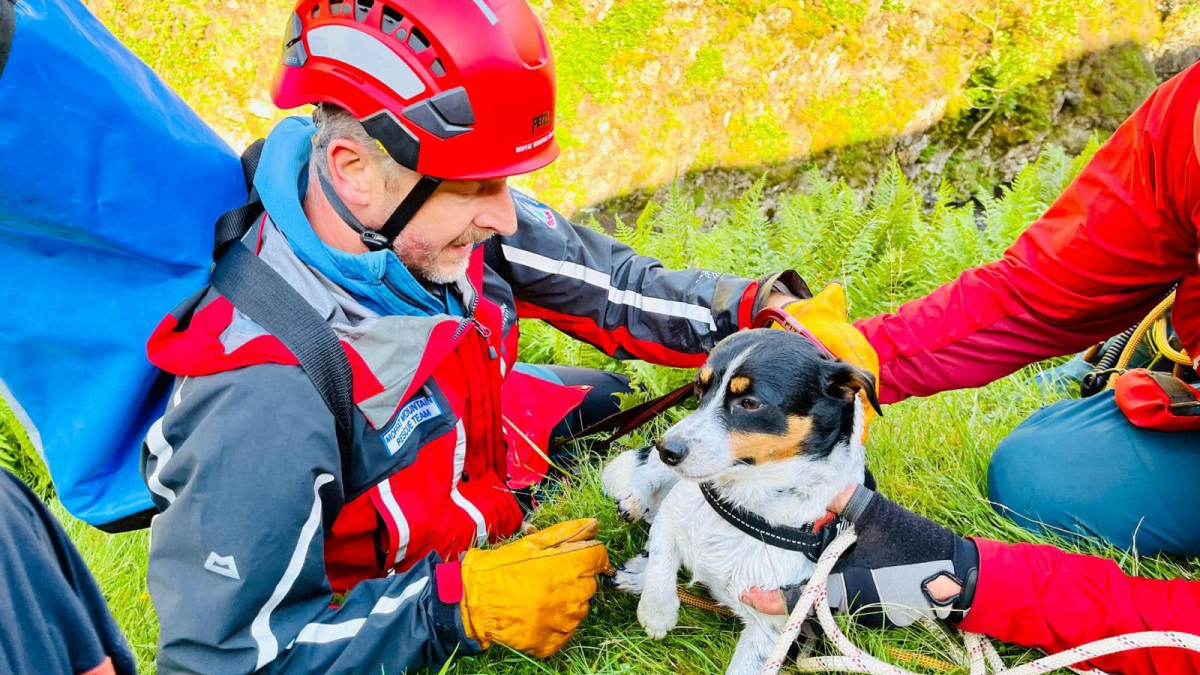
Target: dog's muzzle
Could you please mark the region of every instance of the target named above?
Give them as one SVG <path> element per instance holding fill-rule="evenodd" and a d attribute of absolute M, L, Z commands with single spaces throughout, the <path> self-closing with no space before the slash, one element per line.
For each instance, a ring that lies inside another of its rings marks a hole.
<path fill-rule="evenodd" d="M 664 464 L 674 467 L 681 463 L 686 457 L 688 453 L 688 449 L 687 445 L 681 442 L 664 438 L 659 440 L 656 445 L 660 458 Z"/>

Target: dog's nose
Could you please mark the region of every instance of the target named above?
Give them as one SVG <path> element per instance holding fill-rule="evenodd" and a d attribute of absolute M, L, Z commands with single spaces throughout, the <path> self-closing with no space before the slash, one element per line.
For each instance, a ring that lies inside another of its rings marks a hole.
<path fill-rule="evenodd" d="M 688 449 L 686 445 L 678 441 L 666 439 L 661 439 L 655 444 L 661 459 L 665 464 L 672 466 L 677 466 L 685 458 L 688 453 Z"/>

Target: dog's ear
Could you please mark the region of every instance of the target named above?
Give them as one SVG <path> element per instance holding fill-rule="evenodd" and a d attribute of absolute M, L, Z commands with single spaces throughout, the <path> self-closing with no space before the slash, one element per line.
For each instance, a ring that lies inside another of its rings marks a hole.
<path fill-rule="evenodd" d="M 876 378 L 869 370 L 838 360 L 829 364 L 825 369 L 827 392 L 832 396 L 841 398 L 850 402 L 856 394 L 861 391 L 877 414 L 883 415 L 876 391 Z"/>

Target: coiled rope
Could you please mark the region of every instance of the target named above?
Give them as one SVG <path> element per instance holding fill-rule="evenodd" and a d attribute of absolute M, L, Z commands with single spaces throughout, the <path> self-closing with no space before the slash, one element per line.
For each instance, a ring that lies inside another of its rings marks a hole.
<path fill-rule="evenodd" d="M 1108 377 L 1106 389 L 1114 388 L 1118 377 L 1127 369 L 1143 339 L 1147 339 L 1153 349 L 1164 357 L 1178 366 L 1187 367 L 1193 363 L 1186 351 L 1175 349 L 1169 341 L 1167 313 L 1173 306 L 1177 292 L 1173 290 L 1170 294 L 1157 304 L 1139 324 L 1126 332 L 1132 331 L 1123 344 L 1113 346 L 1119 350 L 1119 357 L 1111 367 L 1097 367 L 1098 371 L 1104 372 Z"/>

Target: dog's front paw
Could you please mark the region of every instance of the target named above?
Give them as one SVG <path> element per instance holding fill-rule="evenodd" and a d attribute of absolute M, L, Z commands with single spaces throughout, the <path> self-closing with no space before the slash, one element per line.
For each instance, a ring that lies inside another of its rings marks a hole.
<path fill-rule="evenodd" d="M 676 595 L 672 595 L 658 599 L 644 593 L 641 597 L 637 611 L 639 622 L 649 637 L 655 640 L 661 640 L 677 624 L 680 603 Z"/>
<path fill-rule="evenodd" d="M 601 481 L 604 492 L 615 501 L 620 517 L 629 522 L 638 522 L 646 516 L 652 502 L 653 488 L 651 481 L 646 480 L 645 470 L 648 454 L 648 448 L 623 452 L 610 462 L 603 471 Z"/>
<path fill-rule="evenodd" d="M 649 559 L 647 551 L 642 551 L 639 555 L 630 559 L 618 569 L 613 579 L 614 586 L 628 593 L 638 595 L 642 593 L 644 581 L 644 572 Z"/>
<path fill-rule="evenodd" d="M 762 671 L 769 655 L 760 661 L 756 661 L 748 659 L 736 660 L 730 663 L 725 672 L 725 675 L 759 675 Z"/>

